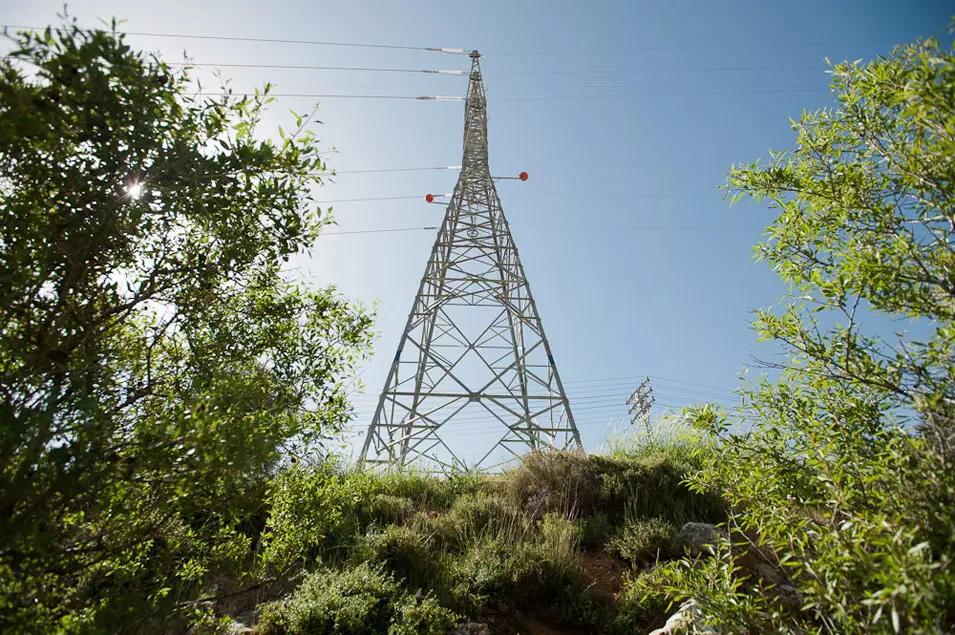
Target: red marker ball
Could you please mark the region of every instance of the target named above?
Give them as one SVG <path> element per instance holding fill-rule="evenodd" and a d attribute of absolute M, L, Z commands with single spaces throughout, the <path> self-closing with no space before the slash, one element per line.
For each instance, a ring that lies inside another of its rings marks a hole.
<path fill-rule="evenodd" d="M 434 195 L 432 194 L 427 194 L 425 198 L 426 202 L 428 202 L 430 203 L 434 201 Z"/>
<path fill-rule="evenodd" d="M 519 175 L 519 179 L 522 181 L 527 181 L 529 177 L 528 173 L 526 172 L 521 172 Z"/>

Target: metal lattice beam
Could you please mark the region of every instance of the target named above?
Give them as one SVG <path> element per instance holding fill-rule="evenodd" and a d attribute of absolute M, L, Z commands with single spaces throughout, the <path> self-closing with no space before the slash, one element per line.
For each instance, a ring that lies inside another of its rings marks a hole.
<path fill-rule="evenodd" d="M 463 160 L 459 176 L 361 452 L 360 463 L 402 466 L 417 462 L 430 469 L 489 469 L 512 460 L 528 450 L 581 448 L 579 434 L 489 169 L 486 100 L 478 53 L 474 50 L 465 110 Z M 456 426 L 465 421 L 471 424 L 467 432 L 494 436 L 486 452 L 478 451 L 473 461 L 452 449 Z"/>

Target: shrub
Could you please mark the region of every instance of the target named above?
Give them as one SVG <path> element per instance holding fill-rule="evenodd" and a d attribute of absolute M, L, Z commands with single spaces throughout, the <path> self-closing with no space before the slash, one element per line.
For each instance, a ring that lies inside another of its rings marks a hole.
<path fill-rule="evenodd" d="M 392 496 L 396 496 L 408 499 L 414 502 L 423 502 L 428 499 L 432 491 L 440 487 L 440 478 L 423 472 L 411 470 L 395 470 L 376 474 L 375 479 L 376 490 L 380 493 Z"/>
<path fill-rule="evenodd" d="M 373 523 L 380 525 L 386 525 L 402 522 L 412 515 L 414 508 L 412 500 L 406 497 L 389 494 L 375 494 L 359 505 L 359 516 L 363 524 Z"/>
<path fill-rule="evenodd" d="M 327 464 L 316 467 L 295 467 L 282 472 L 275 480 L 268 497 L 271 510 L 262 539 L 263 548 L 262 562 L 268 569 L 281 571 L 298 562 L 314 560 L 329 533 L 336 531 L 346 518 L 345 509 L 350 499 L 346 481 Z"/>
<path fill-rule="evenodd" d="M 392 525 L 364 537 L 356 549 L 357 559 L 380 564 L 400 578 L 415 586 L 426 586 L 431 582 L 436 566 L 436 560 L 432 551 L 431 537 L 416 528 L 409 526 Z"/>
<path fill-rule="evenodd" d="M 431 492 L 430 503 L 434 506 L 448 509 L 456 500 L 465 495 L 473 495 L 488 488 L 491 478 L 486 475 L 473 472 L 454 472 L 437 481 L 437 485 Z"/>
<path fill-rule="evenodd" d="M 456 519 L 445 513 L 419 511 L 413 514 L 406 524 L 418 532 L 430 537 L 435 550 L 441 550 L 460 547 L 463 541 L 460 527 Z"/>
<path fill-rule="evenodd" d="M 257 631 L 265 635 L 379 635 L 385 633 L 392 635 L 443 635 L 459 620 L 459 616 L 444 608 L 433 597 L 410 594 L 379 566 L 364 563 L 343 571 L 323 570 L 309 574 L 290 597 L 264 605 Z"/>
<path fill-rule="evenodd" d="M 512 582 L 512 589 L 515 595 L 511 603 L 518 606 L 534 606 L 543 601 L 552 601 L 555 593 L 571 586 L 582 592 L 584 587 L 578 573 L 575 556 L 568 553 L 555 553 L 553 549 L 539 543 L 521 544 L 510 553 L 505 563 Z"/>
<path fill-rule="evenodd" d="M 694 492 L 685 484 L 685 478 L 699 468 L 701 455 L 707 454 L 708 448 L 701 444 L 694 452 L 687 444 L 637 446 L 625 452 L 619 450 L 611 457 L 595 456 L 590 457 L 599 476 L 601 508 L 615 520 L 662 517 L 678 527 L 689 521 L 703 521 L 718 522 L 726 518 L 722 502 L 714 493 L 704 490 Z"/>
<path fill-rule="evenodd" d="M 372 477 L 375 492 L 408 499 L 418 508 L 447 509 L 462 495 L 478 493 L 490 478 L 486 475 L 467 472 L 456 472 L 441 477 L 426 473 L 409 470 L 398 470 L 376 474 Z M 367 474 L 358 473 L 367 478 Z"/>
<path fill-rule="evenodd" d="M 539 519 L 548 513 L 557 513 L 570 517 L 591 514 L 598 501 L 599 483 L 593 469 L 594 465 L 583 452 L 544 452 L 536 451 L 524 457 L 519 467 L 503 475 L 500 486 L 509 502 L 521 509 L 532 519 Z"/>
<path fill-rule="evenodd" d="M 530 527 L 521 510 L 499 496 L 485 493 L 463 494 L 455 501 L 447 515 L 447 522 L 453 523 L 458 533 L 459 544 L 464 544 L 481 535 L 487 534 L 501 540 L 509 541 L 521 538 L 529 531 Z"/>
<path fill-rule="evenodd" d="M 666 590 L 670 584 L 669 571 L 666 567 L 656 567 L 636 574 L 630 574 L 625 578 L 624 585 L 616 604 L 617 613 L 614 619 L 614 632 L 622 635 L 637 632 L 645 632 L 649 629 L 663 624 L 677 598 Z"/>
<path fill-rule="evenodd" d="M 450 596 L 456 609 L 472 614 L 479 613 L 489 600 L 507 600 L 510 586 L 510 577 L 505 563 L 506 555 L 504 546 L 487 537 L 483 537 L 468 545 L 463 553 L 449 557 L 446 566 Z"/>
<path fill-rule="evenodd" d="M 654 518 L 647 520 L 634 520 L 625 524 L 607 544 L 607 551 L 638 566 L 663 559 L 668 559 L 677 554 L 677 533 L 673 525 L 661 518 Z"/>
<path fill-rule="evenodd" d="M 387 635 L 445 635 L 461 619 L 459 615 L 445 608 L 433 597 L 420 597 L 408 595 L 396 606 L 396 611 Z"/>
<path fill-rule="evenodd" d="M 585 516 L 577 520 L 581 538 L 581 545 L 586 548 L 595 548 L 599 549 L 603 548 L 611 534 L 613 529 L 609 518 L 603 511 L 590 516 Z"/>
<path fill-rule="evenodd" d="M 539 546 L 545 559 L 561 566 L 573 567 L 576 563 L 576 558 L 581 539 L 581 530 L 575 522 L 556 514 L 547 514 L 538 524 L 540 535 L 536 542 Z"/>
<path fill-rule="evenodd" d="M 489 601 L 500 602 L 510 606 L 539 608 L 541 603 L 546 606 L 553 602 L 558 592 L 571 585 L 582 593 L 584 589 L 577 575 L 575 544 L 578 529 L 566 519 L 549 517 L 541 522 L 545 527 L 541 533 L 526 540 L 507 544 L 494 540 L 489 536 L 482 537 L 470 544 L 464 553 L 451 557 L 447 565 L 450 591 L 456 605 L 465 612 L 476 613 Z"/>
<path fill-rule="evenodd" d="M 403 598 L 402 587 L 380 568 L 364 563 L 344 571 L 322 570 L 309 574 L 290 597 L 267 605 L 263 608 L 259 629 L 265 635 L 377 635 L 387 632 L 396 610 Z"/>
<path fill-rule="evenodd" d="M 591 592 L 584 581 L 578 577 L 574 577 L 561 587 L 556 590 L 550 598 L 546 609 L 549 619 L 558 625 L 587 628 L 588 632 L 606 633 L 613 614 L 610 606 Z"/>

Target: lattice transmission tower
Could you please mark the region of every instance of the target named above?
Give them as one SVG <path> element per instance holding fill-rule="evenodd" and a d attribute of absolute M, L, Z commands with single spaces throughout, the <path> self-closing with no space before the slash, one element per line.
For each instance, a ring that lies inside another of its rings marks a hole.
<path fill-rule="evenodd" d="M 460 175 L 447 209 L 361 452 L 360 463 L 402 466 L 417 462 L 427 469 L 493 469 L 533 449 L 581 448 L 579 434 L 512 237 L 489 168 L 486 99 L 478 52 L 474 50 L 465 109 L 463 155 Z"/>

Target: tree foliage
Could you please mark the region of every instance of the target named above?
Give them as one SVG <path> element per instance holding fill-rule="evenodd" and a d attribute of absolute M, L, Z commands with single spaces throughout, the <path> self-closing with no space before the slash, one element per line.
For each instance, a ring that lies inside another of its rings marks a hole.
<path fill-rule="evenodd" d="M 729 632 L 944 633 L 955 627 L 955 469 L 955 410 L 955 55 L 933 40 L 897 47 L 887 59 L 834 65 L 832 86 L 840 105 L 804 115 L 792 125 L 798 136 L 794 150 L 772 154 L 772 161 L 734 167 L 727 180 L 734 197 L 747 196 L 767 201 L 778 214 L 756 252 L 794 289 L 781 308 L 758 311 L 755 327 L 761 338 L 781 343 L 790 355 L 778 382 L 762 381 L 743 390 L 743 415 L 757 423 L 749 433 L 731 432 L 727 418 L 709 406 L 694 411 L 695 424 L 722 439 L 721 451 L 693 481 L 697 487 L 719 487 L 732 504 L 731 526 L 736 544 L 718 548 L 715 563 L 679 571 L 672 590 L 698 599 L 709 618 Z M 760 574 L 739 564 L 745 553 L 761 555 Z M 887 335 L 886 323 L 896 328 L 907 319 L 911 329 Z"/>
<path fill-rule="evenodd" d="M 71 26 L 13 37 L 14 50 L 0 62 L 0 454 L 0 625 L 2 631 L 113 630 L 134 618 L 140 629 L 171 627 L 189 614 L 199 593 L 215 589 L 216 575 L 249 567 L 251 538 L 263 525 L 265 481 L 282 456 L 303 453 L 345 421 L 347 405 L 341 380 L 369 342 L 369 317 L 329 289 L 317 290 L 285 281 L 280 268 L 293 254 L 309 247 L 324 221 L 311 195 L 323 167 L 314 133 L 300 119 L 298 132 L 274 142 L 255 135 L 269 88 L 251 98 L 200 98 L 186 74 L 131 49 L 115 29 L 86 31 Z"/>

